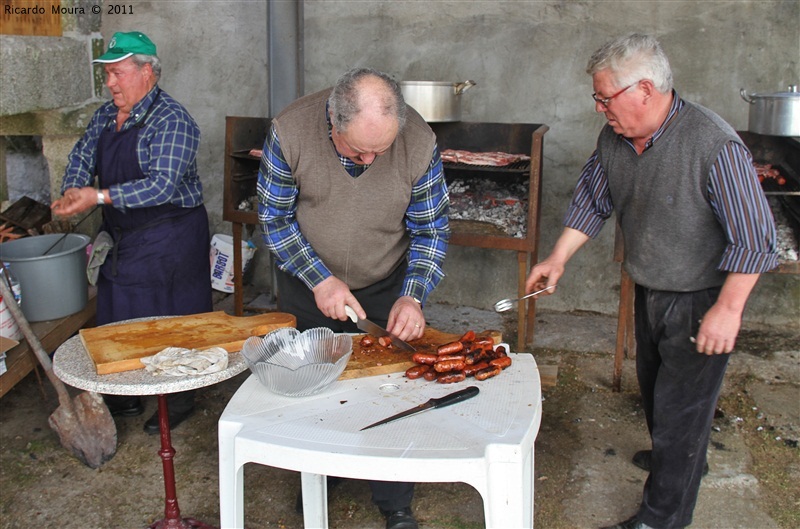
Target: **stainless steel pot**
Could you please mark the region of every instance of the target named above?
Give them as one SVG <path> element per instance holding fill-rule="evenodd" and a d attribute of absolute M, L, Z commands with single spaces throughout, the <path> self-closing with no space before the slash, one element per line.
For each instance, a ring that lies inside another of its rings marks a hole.
<path fill-rule="evenodd" d="M 461 120 L 461 94 L 476 84 L 474 81 L 468 80 L 460 83 L 429 81 L 403 81 L 399 83 L 405 100 L 412 107 L 428 122 L 449 122 Z"/>
<path fill-rule="evenodd" d="M 741 97 L 751 105 L 749 111 L 749 128 L 750 132 L 767 135 L 784 136 L 800 136 L 800 95 L 797 91 L 797 85 L 790 85 L 787 92 L 780 92 L 769 94 L 747 94 L 745 89 L 740 90 Z"/>

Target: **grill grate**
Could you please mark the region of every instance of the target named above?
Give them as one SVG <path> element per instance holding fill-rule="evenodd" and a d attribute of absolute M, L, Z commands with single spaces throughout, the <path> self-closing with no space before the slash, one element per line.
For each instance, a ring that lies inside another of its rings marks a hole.
<path fill-rule="evenodd" d="M 504 166 L 499 166 L 479 165 L 447 162 L 443 162 L 443 168 L 460 171 L 485 172 L 507 173 L 522 174 L 530 173 L 530 161 L 520 161 Z"/>

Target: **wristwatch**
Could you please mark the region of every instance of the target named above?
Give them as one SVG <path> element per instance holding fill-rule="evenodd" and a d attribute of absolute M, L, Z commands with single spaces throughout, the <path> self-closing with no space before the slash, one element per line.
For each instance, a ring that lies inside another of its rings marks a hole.
<path fill-rule="evenodd" d="M 105 202 L 105 196 L 102 191 L 97 190 L 97 205 L 103 205 Z"/>

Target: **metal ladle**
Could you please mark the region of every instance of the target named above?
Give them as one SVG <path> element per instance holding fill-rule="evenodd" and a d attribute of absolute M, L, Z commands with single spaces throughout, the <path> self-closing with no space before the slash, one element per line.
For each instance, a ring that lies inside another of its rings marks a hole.
<path fill-rule="evenodd" d="M 504 312 L 512 308 L 514 303 L 542 293 L 555 287 L 557 285 L 552 285 L 537 291 L 516 299 L 504 299 L 497 302 L 494 306 L 494 310 L 497 312 Z"/>

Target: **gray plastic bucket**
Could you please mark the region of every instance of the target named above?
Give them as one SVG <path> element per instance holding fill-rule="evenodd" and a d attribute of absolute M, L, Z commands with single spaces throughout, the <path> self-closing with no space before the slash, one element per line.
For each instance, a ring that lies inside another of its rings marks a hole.
<path fill-rule="evenodd" d="M 29 322 L 46 321 L 65 317 L 84 309 L 88 301 L 88 284 L 86 271 L 87 261 L 86 248 L 91 238 L 82 234 L 70 233 L 61 241 L 62 234 L 42 235 L 22 238 L 0 244 L 0 259 L 9 264 L 12 272 L 19 280 L 21 288 L 21 306 L 23 314 Z M 46 255 L 43 254 L 57 241 L 59 241 Z"/>

